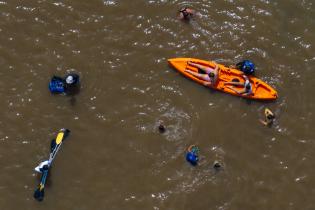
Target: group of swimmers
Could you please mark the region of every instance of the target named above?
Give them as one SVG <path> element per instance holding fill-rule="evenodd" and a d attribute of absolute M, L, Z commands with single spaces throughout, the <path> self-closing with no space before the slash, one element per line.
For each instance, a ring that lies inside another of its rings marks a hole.
<path fill-rule="evenodd" d="M 70 73 L 62 77 L 57 76 L 53 76 L 49 84 L 49 89 L 51 93 L 58 94 L 63 94 L 72 95 L 78 92 L 80 88 L 80 79 L 78 74 L 74 73 Z M 225 82 L 224 84 L 229 88 L 239 94 L 249 95 L 252 94 L 252 86 L 250 81 L 247 75 L 252 75 L 255 71 L 255 67 L 254 63 L 249 60 L 244 60 L 231 67 L 240 70 L 243 74 L 244 82 L 239 81 Z M 187 64 L 200 70 L 205 73 L 198 73 L 194 71 L 187 69 L 185 71 L 194 76 L 204 81 L 203 85 L 210 87 L 216 85 L 219 76 L 220 70 L 219 65 L 215 63 L 213 68 L 192 62 L 188 62 Z M 188 148 L 186 155 L 186 160 L 193 165 L 197 165 L 199 148 L 193 145 Z M 185 21 L 188 21 L 196 15 L 196 11 L 190 8 L 186 7 L 179 10 L 178 18 Z M 266 107 L 265 112 L 265 120 L 260 120 L 262 124 L 268 126 L 272 125 L 275 117 L 273 113 Z M 160 122 L 158 128 L 161 133 L 164 133 L 166 130 L 165 126 Z M 219 169 L 221 166 L 219 162 L 215 162 L 214 167 L 215 169 Z M 232 86 L 240 86 L 245 88 L 241 91 L 237 90 Z"/>
<path fill-rule="evenodd" d="M 254 63 L 249 60 L 244 60 L 231 67 L 239 70 L 244 73 L 242 76 L 245 82 L 237 81 L 226 82 L 223 84 L 228 86 L 226 87 L 240 95 L 249 95 L 253 94 L 252 87 L 251 83 L 247 75 L 252 75 L 255 71 L 255 67 Z M 219 76 L 220 70 L 219 65 L 215 63 L 213 68 L 192 62 L 188 62 L 187 65 L 197 68 L 198 72 L 192 71 L 186 68 L 185 72 L 186 72 L 204 81 L 203 84 L 208 87 L 211 87 L 216 85 Z M 197 165 L 199 158 L 198 156 L 199 148 L 192 144 L 187 150 L 186 155 L 186 160 L 193 165 Z M 179 10 L 178 18 L 185 21 L 189 21 L 197 14 L 195 10 L 190 8 L 186 7 Z M 261 123 L 266 126 L 272 126 L 275 116 L 270 109 L 266 108 L 264 112 L 265 118 L 264 120 L 260 120 Z M 216 161 L 213 166 L 215 169 L 219 169 L 222 165 Z M 243 87 L 244 89 L 240 91 L 233 87 L 234 86 Z M 163 125 L 163 133 L 165 129 Z M 161 124 L 159 128 L 160 130 Z"/>
<path fill-rule="evenodd" d="M 250 95 L 253 93 L 251 84 L 247 75 L 253 74 L 255 70 L 255 65 L 249 60 L 244 60 L 234 65 L 236 66 L 230 66 L 232 67 L 240 70 L 244 73 L 243 78 L 244 78 L 244 82 L 237 81 L 227 82 L 224 84 L 230 89 L 237 93 L 237 94 Z M 206 66 L 205 66 L 191 62 L 188 62 L 188 65 L 193 66 L 206 73 L 197 73 L 188 69 L 185 71 L 200 79 L 204 81 L 203 85 L 211 87 L 215 85 L 220 71 L 219 67 L 215 62 L 215 67 L 213 68 Z M 195 16 L 198 14 L 196 11 L 190 8 L 186 7 L 185 7 L 179 10 L 178 18 L 181 20 L 188 21 L 189 21 Z M 234 86 L 244 87 L 245 88 L 241 91 L 240 91 L 233 87 Z"/>
<path fill-rule="evenodd" d="M 245 82 L 237 81 L 225 82 L 224 84 L 230 89 L 240 95 L 249 95 L 253 94 L 252 87 L 251 83 L 247 75 L 253 75 L 255 71 L 255 66 L 253 62 L 249 60 L 243 60 L 234 66 L 230 66 L 230 68 L 234 68 L 239 70 L 244 73 L 242 76 Z M 195 67 L 204 72 L 205 73 L 198 73 L 201 71 L 195 72 L 190 70 L 186 68 L 186 72 L 204 81 L 203 84 L 206 86 L 211 87 L 216 85 L 219 76 L 220 70 L 218 64 L 214 63 L 214 68 L 206 66 L 191 62 L 186 63 L 193 67 Z M 185 21 L 189 21 L 195 16 L 199 14 L 193 9 L 186 7 L 183 8 L 178 11 L 178 19 Z M 260 121 L 263 125 L 268 126 L 272 125 L 275 118 L 274 113 L 270 109 L 266 108 L 264 112 L 265 119 Z M 244 89 L 240 91 L 233 87 L 234 86 L 243 87 Z"/>
<path fill-rule="evenodd" d="M 195 145 L 190 145 L 187 149 L 185 158 L 190 164 L 194 166 L 198 165 L 199 159 L 199 148 Z M 270 109 L 266 108 L 264 112 L 265 116 L 265 118 L 264 120 L 260 120 L 261 123 L 266 126 L 271 126 L 275 118 L 275 116 Z M 219 161 L 215 160 L 213 164 L 213 168 L 217 171 L 221 169 L 222 168 L 222 164 Z M 160 132 L 164 132 L 165 130 L 165 129 L 164 125 L 160 124 L 159 128 Z"/>

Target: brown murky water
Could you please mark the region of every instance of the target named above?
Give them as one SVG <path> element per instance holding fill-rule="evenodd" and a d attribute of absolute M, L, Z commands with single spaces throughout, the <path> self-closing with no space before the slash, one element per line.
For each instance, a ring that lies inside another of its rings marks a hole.
<path fill-rule="evenodd" d="M 313 0 L 222 0 L 218 1 L 114 0 L 68 0 L 62 1 L 34 0 L 23 1 L 11 0 L 0 0 L 0 95 L 1 99 L 0 106 L 0 210 L 28 209 L 63 210 L 69 209 L 82 210 L 105 209 L 119 210 L 178 209 L 216 209 L 225 210 L 254 209 L 258 210 L 275 209 L 315 209 L 315 172 L 313 159 L 315 154 L 314 116 L 315 48 L 315 4 Z M 251 102 L 219 92 L 208 90 L 183 77 L 167 65 L 167 59 L 173 57 L 193 57 L 212 60 L 229 65 L 235 63 L 244 58 L 254 60 L 257 66 L 257 75 L 275 88 L 280 95 L 276 102 Z M 68 127 L 72 132 L 56 158 L 46 189 L 45 201 L 39 203 L 33 199 L 33 192 L 39 181 L 33 168 L 48 156 L 50 141 L 61 127 Z M 73 97 L 50 94 L 47 87 L 50 77 L 55 74 L 61 76 L 74 69 L 81 75 L 82 87 L 81 92 Z M 201 16 L 188 24 L 176 20 L 176 10 L 187 4 L 199 11 Z M 184 151 L 191 143 L 200 146 L 201 164 L 194 168 L 184 160 Z M 271 108 L 278 116 L 273 128 L 263 127 L 258 121 L 265 107 Z M 216 159 L 224 163 L 224 169 L 216 173 L 211 166 Z M 167 130 L 161 135 L 157 129 L 159 119 L 163 121 Z"/>

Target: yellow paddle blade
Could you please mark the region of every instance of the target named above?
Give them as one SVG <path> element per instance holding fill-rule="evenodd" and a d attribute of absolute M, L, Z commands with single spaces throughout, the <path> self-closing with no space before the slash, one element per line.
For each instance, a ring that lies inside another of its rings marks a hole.
<path fill-rule="evenodd" d="M 60 144 L 63 139 L 64 135 L 64 132 L 60 132 L 60 134 L 59 132 L 56 138 L 56 144 Z"/>

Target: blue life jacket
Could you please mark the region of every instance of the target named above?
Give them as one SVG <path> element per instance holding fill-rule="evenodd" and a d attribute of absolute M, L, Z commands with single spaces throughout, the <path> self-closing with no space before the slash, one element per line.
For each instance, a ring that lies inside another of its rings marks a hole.
<path fill-rule="evenodd" d="M 255 67 L 254 63 L 249 60 L 243 60 L 243 61 L 237 64 L 236 63 L 236 67 L 244 73 L 247 74 L 253 74 L 255 71 Z"/>
<path fill-rule="evenodd" d="M 53 76 L 53 77 L 50 82 L 49 85 L 49 90 L 53 93 L 64 93 L 65 91 L 64 83 L 63 79 L 59 77 Z"/>
<path fill-rule="evenodd" d="M 198 156 L 193 152 L 187 152 L 186 156 L 186 160 L 194 166 L 197 165 L 197 164 L 199 160 Z"/>

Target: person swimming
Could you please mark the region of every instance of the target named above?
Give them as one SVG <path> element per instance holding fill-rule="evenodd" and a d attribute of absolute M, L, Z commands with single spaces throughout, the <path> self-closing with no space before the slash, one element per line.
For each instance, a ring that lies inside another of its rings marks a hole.
<path fill-rule="evenodd" d="M 213 164 L 213 168 L 217 171 L 219 171 L 222 167 L 222 165 L 219 161 L 215 160 Z"/>
<path fill-rule="evenodd" d="M 199 159 L 198 155 L 199 151 L 199 148 L 197 146 L 193 145 L 192 145 L 188 147 L 186 155 L 186 159 L 191 165 L 196 166 L 198 163 Z"/>
<path fill-rule="evenodd" d="M 265 120 L 260 120 L 261 123 L 266 126 L 271 126 L 273 124 L 275 117 L 275 116 L 270 109 L 266 108 L 265 109 L 264 113 L 265 117 Z"/>
<path fill-rule="evenodd" d="M 204 81 L 204 85 L 209 87 L 214 86 L 217 82 L 219 72 L 219 68 L 218 64 L 214 63 L 215 67 L 214 68 L 202 65 L 189 61 L 187 64 L 189 65 L 197 68 L 206 73 L 198 73 L 194 71 L 186 69 L 185 72 L 187 72 L 200 79 Z"/>
<path fill-rule="evenodd" d="M 228 86 L 228 88 L 232 90 L 241 95 L 241 94 L 246 95 L 251 95 L 253 93 L 252 88 L 252 86 L 247 76 L 243 74 L 244 82 L 232 82 L 234 81 L 230 82 L 226 82 L 223 84 L 228 85 L 241 86 L 245 88 L 242 91 L 238 91 L 238 90 L 232 87 Z"/>
<path fill-rule="evenodd" d="M 195 10 L 192 9 L 187 7 L 185 7 L 181 9 L 180 8 L 178 18 L 182 20 L 189 21 L 195 14 Z"/>
<path fill-rule="evenodd" d="M 166 131 L 166 127 L 164 125 L 162 121 L 160 121 L 159 124 L 158 129 L 160 133 L 164 133 Z"/>

